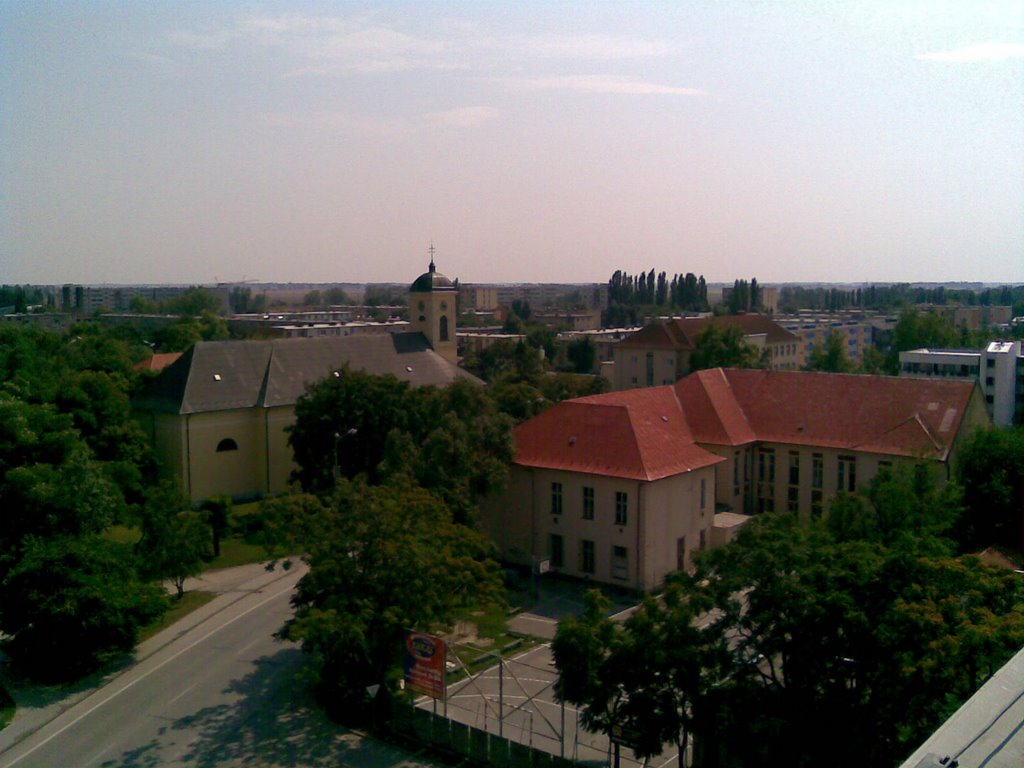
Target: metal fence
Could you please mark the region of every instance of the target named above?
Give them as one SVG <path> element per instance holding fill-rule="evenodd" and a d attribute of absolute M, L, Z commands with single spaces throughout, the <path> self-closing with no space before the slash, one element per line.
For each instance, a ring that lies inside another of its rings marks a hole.
<path fill-rule="evenodd" d="M 476 646 L 450 643 L 448 647 L 448 667 L 450 675 L 463 677 L 448 685 L 445 699 L 437 700 L 424 697 L 416 701 L 411 723 L 418 739 L 482 762 L 502 766 L 581 765 L 602 766 L 611 764 L 613 749 L 606 735 L 587 732 L 579 723 L 579 711 L 572 706 L 555 701 L 554 688 L 557 678 L 550 647 L 546 644 L 507 658 L 496 652 L 483 652 Z M 631 750 L 622 747 L 619 764 L 623 768 L 636 768 L 645 764 L 634 758 Z M 649 761 L 651 768 L 675 768 L 677 761 L 675 755 Z M 469 669 L 481 667 L 487 655 L 492 665 L 472 674 Z M 513 762 L 505 762 L 507 752 Z"/>

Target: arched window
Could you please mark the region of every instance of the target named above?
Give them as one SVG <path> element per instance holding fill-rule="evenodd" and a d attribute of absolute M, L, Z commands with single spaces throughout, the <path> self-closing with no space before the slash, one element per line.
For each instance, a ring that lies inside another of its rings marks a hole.
<path fill-rule="evenodd" d="M 442 315 L 440 319 L 440 333 L 439 335 L 440 341 L 445 342 L 449 340 L 448 319 L 446 315 Z"/>
<path fill-rule="evenodd" d="M 238 446 L 235 440 L 231 438 L 225 438 L 218 443 L 216 450 L 217 452 L 238 451 Z"/>

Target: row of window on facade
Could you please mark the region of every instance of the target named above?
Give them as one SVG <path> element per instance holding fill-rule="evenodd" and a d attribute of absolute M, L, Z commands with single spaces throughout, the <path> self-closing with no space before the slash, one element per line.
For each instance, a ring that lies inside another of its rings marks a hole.
<path fill-rule="evenodd" d="M 774 449 L 762 448 L 756 452 L 756 477 L 757 485 L 756 504 L 758 513 L 775 511 L 776 485 L 776 454 Z M 825 486 L 824 479 L 824 453 L 812 453 L 811 458 L 811 515 L 817 517 L 822 516 Z M 797 451 L 788 451 L 786 511 L 797 512 L 799 508 L 801 465 L 801 453 Z M 853 455 L 839 455 L 837 461 L 835 491 L 856 491 L 857 457 Z M 743 485 L 749 482 L 749 467 L 742 460 L 740 451 L 735 451 L 733 466 L 733 494 L 740 495 Z M 891 467 L 891 461 L 879 461 L 879 470 Z M 741 464 L 743 468 L 743 478 L 741 482 Z"/>
<path fill-rule="evenodd" d="M 585 485 L 582 489 L 581 504 L 581 519 L 591 521 L 595 520 L 595 488 Z M 615 508 L 614 526 L 624 526 L 628 524 L 628 492 L 615 491 Z M 551 482 L 551 500 L 550 511 L 552 515 L 558 516 L 563 514 L 564 508 L 564 490 L 562 482 Z M 700 479 L 700 509 L 705 510 L 707 497 L 706 479 Z"/>
<path fill-rule="evenodd" d="M 613 544 L 610 549 L 609 572 L 612 578 L 626 581 L 629 577 L 629 552 L 627 547 Z M 596 574 L 596 556 L 595 541 L 581 538 L 578 543 L 578 572 L 588 575 Z M 565 568 L 565 540 L 563 535 L 551 533 L 549 537 L 549 545 L 550 567 L 558 569 Z M 689 567 L 686 535 L 678 538 L 676 544 L 677 570 L 682 571 Z M 702 551 L 707 547 L 706 531 L 702 529 L 699 532 L 698 549 Z"/>

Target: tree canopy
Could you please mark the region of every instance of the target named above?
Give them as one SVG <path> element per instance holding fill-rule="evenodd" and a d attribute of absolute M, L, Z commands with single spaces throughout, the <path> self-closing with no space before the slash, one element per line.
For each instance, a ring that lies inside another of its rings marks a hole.
<path fill-rule="evenodd" d="M 361 475 L 374 485 L 393 478 L 403 478 L 431 491 L 450 506 L 459 521 L 468 520 L 480 497 L 503 484 L 512 455 L 511 419 L 498 411 L 485 389 L 465 380 L 458 380 L 444 388 L 423 387 L 415 389 L 391 376 L 378 376 L 345 368 L 339 374 L 312 385 L 296 406 L 296 419 L 290 439 L 299 468 L 296 474 L 303 488 L 311 492 L 328 491 L 336 476 L 351 478 Z"/>
<path fill-rule="evenodd" d="M 455 522 L 444 504 L 423 488 L 367 485 L 362 481 L 341 480 L 333 496 L 322 503 L 310 495 L 277 500 L 266 505 L 268 533 L 298 537 L 306 549 L 310 569 L 300 582 L 294 600 L 295 614 L 280 633 L 285 638 L 298 641 L 319 667 L 319 691 L 328 707 L 356 708 L 364 699 L 366 686 L 380 684 L 389 692 L 396 692 L 401 670 L 403 632 L 408 628 L 432 632 L 449 626 L 464 606 L 502 600 L 500 569 L 490 557 L 491 547 L 481 534 Z"/>
<path fill-rule="evenodd" d="M 743 332 L 739 327 L 717 324 L 712 320 L 698 336 L 695 342 L 695 348 L 690 358 L 690 370 L 694 371 L 717 367 L 750 368 L 760 367 L 761 355 L 756 348 L 745 341 Z"/>
<path fill-rule="evenodd" d="M 630 730 L 639 756 L 653 755 L 693 734 L 699 759 L 737 765 L 766 764 L 785 754 L 787 763 L 795 766 L 884 764 L 896 761 L 924 738 L 1024 642 L 1024 585 L 1014 573 L 987 567 L 971 556 L 952 557 L 953 543 L 939 535 L 949 531 L 953 516 L 941 507 L 956 503 L 957 491 L 935 491 L 922 474 L 913 469 L 883 474 L 863 497 L 840 496 L 824 520 L 802 520 L 792 513 L 768 513 L 753 518 L 733 543 L 700 556 L 695 574 L 675 574 L 658 600 L 649 600 L 623 624 L 610 621 L 593 602 L 580 619 L 562 620 L 553 646 L 560 675 L 558 695 L 584 708 L 583 723 L 603 731 L 615 724 Z M 836 744 L 858 744 L 858 750 L 836 751 Z"/>
<path fill-rule="evenodd" d="M 1019 426 L 1011 428 L 993 426 L 973 432 L 961 448 L 956 465 L 957 476 L 964 491 L 964 503 L 966 510 L 960 532 L 962 542 L 965 548 L 974 549 L 997 545 L 1024 552 L 1024 452 L 1024 428 Z"/>
<path fill-rule="evenodd" d="M 76 676 L 131 648 L 141 624 L 163 609 L 162 590 L 141 583 L 132 549 L 101 538 L 108 526 L 126 520 L 128 510 L 141 501 L 154 463 L 144 435 L 129 415 L 129 396 L 139 376 L 132 366 L 148 352 L 131 334 L 90 323 L 77 325 L 64 337 L 34 328 L 0 327 L 0 630 L 13 661 L 32 675 L 55 679 Z"/>
<path fill-rule="evenodd" d="M 843 335 L 830 329 L 823 344 L 816 344 L 812 346 L 811 354 L 806 366 L 806 370 L 838 373 L 852 373 L 855 367 L 848 355 Z"/>

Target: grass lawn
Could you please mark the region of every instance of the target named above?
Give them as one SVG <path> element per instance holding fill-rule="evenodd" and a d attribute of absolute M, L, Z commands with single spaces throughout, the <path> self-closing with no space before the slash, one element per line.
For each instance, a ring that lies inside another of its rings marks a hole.
<path fill-rule="evenodd" d="M 497 605 L 477 606 L 465 614 L 462 621 L 476 625 L 476 640 L 460 641 L 451 646 L 451 650 L 468 670 L 472 674 L 496 664 L 498 654 L 506 658 L 511 655 L 520 653 L 537 645 L 541 640 L 509 631 L 507 625 L 509 615 L 504 607 Z M 449 683 L 455 682 L 466 676 L 461 667 L 458 671 L 450 672 L 448 676 Z"/>
<path fill-rule="evenodd" d="M 171 608 L 161 617 L 143 629 L 140 633 L 139 639 L 140 643 L 148 639 L 193 611 L 211 601 L 216 596 L 213 592 L 189 591 L 184 594 L 180 600 L 172 600 Z"/>
<path fill-rule="evenodd" d="M 221 540 L 220 545 L 221 552 L 219 556 L 209 560 L 204 567 L 204 571 L 213 570 L 260 562 L 270 559 L 266 551 L 261 545 L 253 544 L 237 538 L 226 538 Z"/>

